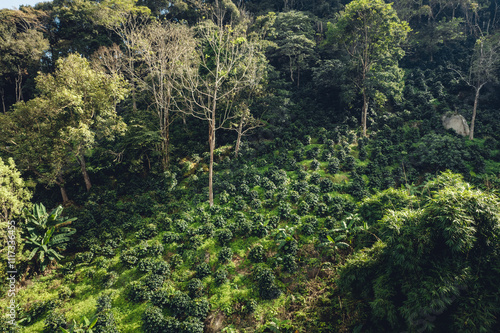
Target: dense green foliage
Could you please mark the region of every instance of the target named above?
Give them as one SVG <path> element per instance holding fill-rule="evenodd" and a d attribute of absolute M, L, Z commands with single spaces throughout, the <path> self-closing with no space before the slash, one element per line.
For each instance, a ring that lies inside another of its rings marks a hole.
<path fill-rule="evenodd" d="M 2 316 L 0 330 L 28 332 L 378 332 L 495 332 L 500 330 L 497 277 L 500 272 L 499 256 L 500 123 L 498 119 L 500 63 L 499 18 L 495 1 L 393 1 L 243 1 L 57 0 L 0 12 L 0 197 L 2 204 L 0 254 L 15 242 L 17 278 L 17 330 Z M 466 137 L 444 128 L 441 117 L 460 114 L 471 127 Z M 1 284 L 0 305 L 9 305 L 8 285 Z M 8 269 L 2 260 L 0 275 L 3 279 Z"/>

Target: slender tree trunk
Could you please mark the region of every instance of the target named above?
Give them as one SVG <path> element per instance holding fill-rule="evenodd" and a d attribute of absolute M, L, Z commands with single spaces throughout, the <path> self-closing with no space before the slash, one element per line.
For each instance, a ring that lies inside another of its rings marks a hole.
<path fill-rule="evenodd" d="M 474 101 L 473 112 L 471 122 L 470 130 L 469 135 L 469 139 L 472 140 L 474 139 L 474 130 L 476 114 L 479 96 L 480 90 L 482 86 L 475 90 L 477 91 L 476 92 Z"/>
<path fill-rule="evenodd" d="M 80 164 L 81 168 L 81 170 L 85 183 L 87 192 L 90 191 L 90 190 L 92 186 L 89 175 L 88 174 L 86 168 L 86 163 L 83 155 L 81 156 L 77 156 L 77 159 Z"/>
<path fill-rule="evenodd" d="M 69 198 L 66 191 L 64 183 L 65 183 L 63 178 L 61 177 L 63 176 L 58 176 L 58 180 L 57 184 L 58 184 L 60 188 L 61 194 L 63 201 L 63 205 L 69 202 Z"/>
<path fill-rule="evenodd" d="M 3 111 L 4 115 L 6 113 L 5 98 L 5 93 L 3 88 L 1 88 L 0 91 L 2 102 Z"/>
<path fill-rule="evenodd" d="M 16 78 L 15 79 L 16 98 L 16 102 L 18 102 L 22 100 L 22 73 L 20 67 L 18 67 L 18 74 Z"/>
<path fill-rule="evenodd" d="M 237 158 L 238 156 L 240 144 L 241 142 L 242 132 L 244 117 L 241 117 L 240 120 L 239 127 L 238 125 L 237 138 L 235 150 L 235 157 Z"/>
<path fill-rule="evenodd" d="M 214 161 L 215 139 L 215 119 L 210 120 L 209 129 L 209 146 L 210 152 L 209 173 L 209 203 L 210 207 L 212 207 L 214 203 L 213 188 L 213 165 Z"/>
<path fill-rule="evenodd" d="M 367 125 L 367 120 L 368 102 L 368 96 L 367 96 L 365 88 L 363 88 L 363 97 L 362 116 L 362 126 L 363 136 L 366 137 Z"/>

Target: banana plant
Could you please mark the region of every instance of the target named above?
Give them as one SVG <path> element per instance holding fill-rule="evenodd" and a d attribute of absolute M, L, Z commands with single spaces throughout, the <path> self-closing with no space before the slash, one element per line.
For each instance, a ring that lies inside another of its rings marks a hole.
<path fill-rule="evenodd" d="M 74 234 L 76 230 L 66 226 L 73 222 L 77 218 L 68 218 L 60 216 L 63 210 L 62 206 L 59 206 L 48 214 L 45 207 L 42 203 L 34 205 L 32 211 L 25 210 L 24 214 L 27 224 L 27 230 L 29 235 L 26 239 L 26 244 L 32 248 L 27 260 L 33 260 L 35 257 L 40 270 L 44 271 L 48 264 L 62 259 L 64 257 L 59 253 L 66 249 L 66 245 L 70 240 L 70 236 Z"/>
<path fill-rule="evenodd" d="M 79 323 L 77 323 L 73 318 L 73 322 L 69 329 L 69 330 L 60 327 L 60 330 L 64 333 L 91 333 L 95 332 L 92 329 L 96 324 L 98 320 L 98 316 L 95 316 L 90 319 L 88 319 L 85 315 Z"/>

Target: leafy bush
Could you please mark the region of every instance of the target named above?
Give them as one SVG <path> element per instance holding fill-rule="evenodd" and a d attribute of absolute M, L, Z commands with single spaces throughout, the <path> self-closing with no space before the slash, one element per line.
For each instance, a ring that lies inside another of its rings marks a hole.
<path fill-rule="evenodd" d="M 228 228 L 224 229 L 217 230 L 216 235 L 216 237 L 221 245 L 224 246 L 228 244 L 230 244 L 229 243 L 233 237 L 233 234 Z"/>
<path fill-rule="evenodd" d="M 165 319 L 161 309 L 155 306 L 151 306 L 153 307 L 148 307 L 145 311 L 142 316 L 142 328 L 145 333 L 166 333 L 168 332 L 165 329 Z M 169 333 L 173 332 L 172 330 L 167 333 Z"/>
<path fill-rule="evenodd" d="M 210 310 L 210 303 L 205 299 L 195 299 L 191 301 L 191 304 L 188 311 L 188 315 L 192 317 L 198 318 L 202 320 L 204 320 L 207 316 Z"/>
<path fill-rule="evenodd" d="M 189 296 L 187 294 L 180 291 L 177 291 L 170 297 L 169 306 L 170 313 L 176 317 L 180 317 L 185 315 L 188 311 L 191 304 L 191 300 Z"/>
<path fill-rule="evenodd" d="M 170 259 L 170 264 L 174 269 L 182 265 L 183 264 L 183 260 L 181 255 L 179 254 L 173 254 L 171 258 Z"/>
<path fill-rule="evenodd" d="M 200 319 L 193 317 L 188 317 L 187 319 L 182 322 L 181 323 L 179 329 L 180 327 L 179 333 L 203 333 L 204 329 L 204 325 L 202 321 L 200 321 Z"/>
<path fill-rule="evenodd" d="M 252 233 L 256 236 L 260 238 L 266 237 L 268 233 L 268 230 L 266 225 L 265 225 L 261 222 L 260 222 L 256 224 L 255 223 L 252 229 Z"/>
<path fill-rule="evenodd" d="M 97 301 L 96 313 L 97 319 L 96 323 L 93 329 L 96 333 L 119 333 L 119 332 L 116 326 L 116 322 L 112 311 L 111 299 L 109 295 L 103 295 L 98 298 Z"/>
<path fill-rule="evenodd" d="M 271 269 L 264 266 L 256 266 L 253 273 L 254 279 L 257 283 L 259 294 L 262 299 L 266 299 L 268 300 L 278 298 L 281 294 L 281 290 L 276 286 L 275 281 L 275 276 Z"/>
<path fill-rule="evenodd" d="M 335 158 L 337 157 L 332 157 L 329 162 L 328 167 L 327 165 L 327 170 L 330 174 L 334 175 L 335 174 L 339 171 L 340 163 L 339 159 Z"/>
<path fill-rule="evenodd" d="M 50 312 L 45 319 L 44 324 L 44 332 L 50 333 L 60 331 L 60 328 L 67 328 L 67 323 L 64 314 L 56 312 Z"/>
<path fill-rule="evenodd" d="M 204 290 L 203 284 L 201 280 L 197 278 L 193 278 L 188 282 L 187 287 L 188 292 L 190 297 L 193 298 L 197 298 L 202 296 L 203 294 L 203 288 Z"/>
<path fill-rule="evenodd" d="M 381 239 L 368 248 L 356 252 L 341 269 L 338 285 L 343 293 L 349 293 L 352 297 L 351 301 L 362 301 L 369 315 L 364 323 L 375 330 L 407 331 L 442 330 L 452 330 L 457 332 L 474 331 L 494 331 L 498 324 L 499 305 L 495 298 L 489 296 L 498 292 L 497 273 L 499 266 L 497 256 L 499 234 L 498 221 L 500 203 L 497 196 L 474 189 L 460 177 L 446 172 L 428 183 L 418 204 L 411 208 L 404 208 L 386 213 L 379 223 L 379 234 Z M 391 197 L 403 199 L 402 204 L 411 200 L 406 192 L 399 195 L 392 193 Z M 481 268 L 486 261 L 492 264 L 488 269 Z M 481 307 L 477 306 L 477 299 L 481 299 Z"/>
<path fill-rule="evenodd" d="M 312 162 L 311 160 L 310 166 L 310 170 L 318 170 L 320 165 L 319 161 L 318 161 L 315 159 L 314 158 Z"/>
<path fill-rule="evenodd" d="M 260 244 L 256 244 L 249 252 L 248 257 L 251 262 L 255 263 L 264 262 L 265 260 L 264 253 L 264 249 L 262 245 Z"/>
<path fill-rule="evenodd" d="M 147 223 L 149 224 L 144 225 L 140 230 L 136 232 L 136 238 L 139 239 L 145 240 L 150 239 L 156 236 L 157 234 L 157 229 L 156 225 L 152 223 Z"/>
<path fill-rule="evenodd" d="M 298 266 L 296 262 L 295 256 L 291 255 L 292 254 L 288 254 L 283 257 L 283 269 L 285 272 L 292 273 L 296 272 L 298 268 Z"/>
<path fill-rule="evenodd" d="M 227 282 L 228 278 L 227 280 L 228 271 L 224 269 L 220 269 L 216 271 L 214 275 L 214 280 L 216 285 L 219 286 Z"/>
<path fill-rule="evenodd" d="M 308 203 L 304 201 L 301 201 L 299 204 L 297 211 L 299 215 L 303 216 L 306 215 L 309 211 L 310 207 Z"/>
<path fill-rule="evenodd" d="M 218 259 L 219 263 L 223 264 L 231 261 L 232 260 L 233 252 L 231 248 L 229 247 L 224 247 L 219 251 L 218 255 Z"/>
<path fill-rule="evenodd" d="M 306 154 L 307 159 L 316 159 L 319 155 L 319 148 L 317 147 L 313 147 L 313 148 L 307 151 Z"/>
<path fill-rule="evenodd" d="M 202 279 L 207 276 L 210 275 L 210 268 L 208 264 L 209 263 L 203 262 L 201 263 L 195 267 L 196 275 L 197 278 Z"/>
<path fill-rule="evenodd" d="M 280 218 L 285 220 L 289 218 L 291 214 L 292 210 L 292 209 L 291 205 L 287 202 L 283 201 L 280 201 L 278 208 L 278 213 L 280 217 Z"/>

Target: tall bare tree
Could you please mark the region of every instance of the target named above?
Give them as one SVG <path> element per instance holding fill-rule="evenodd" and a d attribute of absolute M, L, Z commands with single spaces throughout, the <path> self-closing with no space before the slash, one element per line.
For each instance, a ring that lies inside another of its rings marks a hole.
<path fill-rule="evenodd" d="M 240 116 L 231 102 L 241 90 L 253 84 L 256 79 L 255 75 L 258 64 L 259 47 L 257 43 L 253 43 L 247 38 L 246 25 L 240 17 L 240 25 L 232 25 L 226 16 L 226 10 L 216 1 L 213 14 L 213 19 L 199 23 L 197 27 L 198 45 L 196 49 L 196 60 L 191 66 L 184 68 L 183 74 L 179 88 L 179 96 L 182 100 L 187 114 L 191 115 L 208 123 L 208 137 L 210 157 L 209 170 L 209 202 L 211 207 L 214 203 L 213 190 L 213 164 L 217 130 L 230 126 L 230 121 Z"/>
<path fill-rule="evenodd" d="M 195 50 L 195 40 L 191 29 L 181 24 L 155 21 L 145 25 L 138 25 L 128 33 L 126 37 L 134 52 L 135 61 L 142 65 L 134 70 L 132 75 L 138 89 L 147 93 L 151 100 L 151 104 L 156 113 L 161 139 L 162 165 L 166 169 L 169 163 L 170 128 L 175 118 L 176 104 L 174 97 L 174 82 L 178 81 L 182 72 L 182 68 L 191 64 Z"/>
<path fill-rule="evenodd" d="M 497 80 L 496 71 L 500 63 L 500 35 L 496 34 L 497 35 L 487 35 L 479 37 L 476 41 L 475 48 L 470 60 L 470 65 L 467 72 L 452 68 L 466 84 L 473 88 L 475 93 L 472 116 L 470 126 L 469 137 L 470 141 L 474 139 L 475 122 L 481 89 L 488 83 L 493 82 Z"/>

